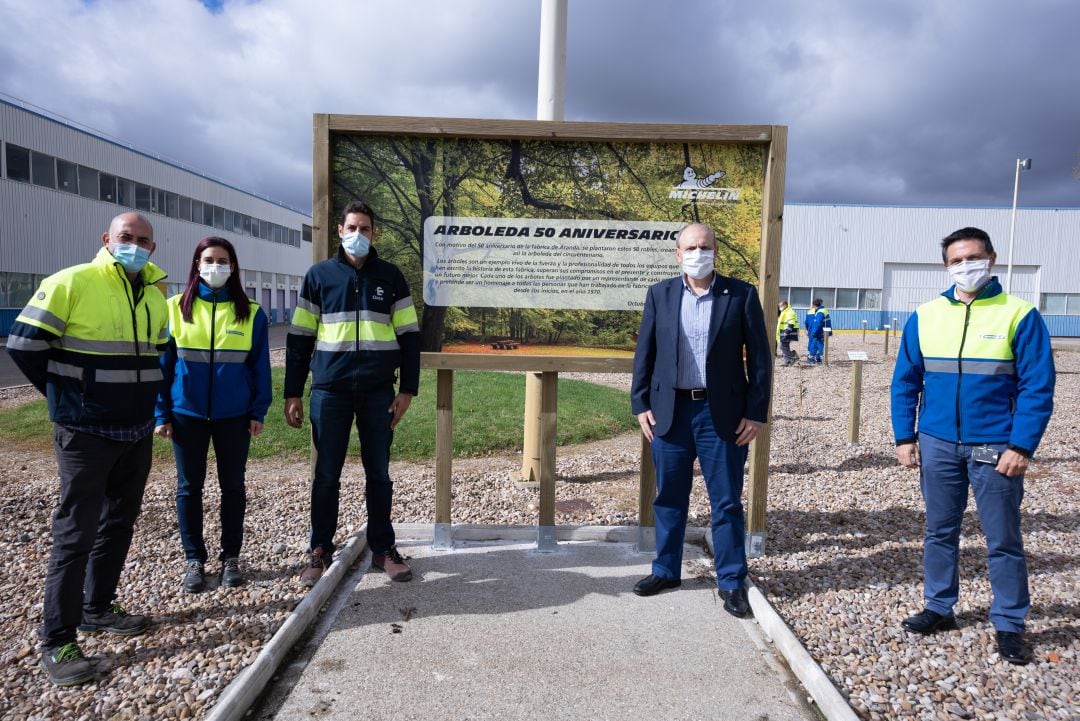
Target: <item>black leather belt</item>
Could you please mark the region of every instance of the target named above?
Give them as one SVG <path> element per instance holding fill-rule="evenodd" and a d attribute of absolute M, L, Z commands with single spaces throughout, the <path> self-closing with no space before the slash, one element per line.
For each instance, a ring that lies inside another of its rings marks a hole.
<path fill-rule="evenodd" d="M 685 397 L 694 400 L 705 400 L 707 396 L 706 389 L 702 388 L 696 389 L 685 389 L 677 388 L 675 392 L 678 397 Z"/>

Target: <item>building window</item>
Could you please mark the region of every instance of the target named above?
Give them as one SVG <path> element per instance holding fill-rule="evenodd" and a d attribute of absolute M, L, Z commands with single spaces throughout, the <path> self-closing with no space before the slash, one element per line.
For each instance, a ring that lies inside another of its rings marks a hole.
<path fill-rule="evenodd" d="M 134 206 L 136 210 L 147 212 L 151 211 L 152 205 L 152 197 L 153 189 L 149 186 L 137 183 L 134 188 L 135 192 L 134 198 L 135 202 Z"/>
<path fill-rule="evenodd" d="M 242 234 L 249 236 L 253 234 L 252 227 L 252 219 L 249 215 L 244 215 L 242 219 L 243 223 L 242 228 Z"/>
<path fill-rule="evenodd" d="M 877 289 L 864 289 L 859 291 L 860 296 L 859 309 L 880 309 L 881 305 L 881 290 Z"/>
<path fill-rule="evenodd" d="M 203 211 L 202 223 L 207 226 L 213 227 L 214 223 L 214 205 L 207 203 L 203 203 L 202 207 Z"/>
<path fill-rule="evenodd" d="M 184 196 L 179 196 L 179 218 L 186 221 L 190 221 L 192 217 L 192 202 L 191 198 Z"/>
<path fill-rule="evenodd" d="M 810 288 L 803 288 L 791 287 L 789 293 L 790 293 L 789 300 L 791 306 L 795 307 L 806 308 L 810 307 L 812 297 Z"/>
<path fill-rule="evenodd" d="M 213 212 L 213 225 L 216 229 L 223 230 L 225 226 L 224 221 L 224 209 L 214 205 Z"/>
<path fill-rule="evenodd" d="M 76 164 L 60 159 L 56 159 L 57 181 L 57 188 L 62 191 L 74 194 L 78 194 L 78 170 Z"/>
<path fill-rule="evenodd" d="M 179 197 L 176 193 L 165 193 L 165 213 L 167 217 L 176 218 L 179 216 Z"/>
<path fill-rule="evenodd" d="M 835 307 L 835 288 L 813 288 L 813 298 L 822 300 L 824 308 L 828 308 Z"/>
<path fill-rule="evenodd" d="M 312 227 L 309 225 L 303 223 L 302 228 L 301 236 L 303 241 L 308 242 L 312 242 Z M 781 297 L 785 297 L 783 294 Z M 785 291 L 787 289 L 782 289 Z"/>
<path fill-rule="evenodd" d="M 133 181 L 117 177 L 117 204 L 131 208 L 135 207 L 135 184 Z"/>
<path fill-rule="evenodd" d="M 30 169 L 30 150 L 7 143 L 6 148 L 7 174 L 8 179 L 23 182 L 29 183 L 31 178 Z"/>
<path fill-rule="evenodd" d="M 154 187 L 152 194 L 152 201 L 151 210 L 156 213 L 165 214 L 165 191 Z"/>
<path fill-rule="evenodd" d="M 98 179 L 99 175 L 97 170 L 82 165 L 78 166 L 79 186 L 79 192 L 82 197 L 93 199 L 99 199 L 99 183 Z"/>
<path fill-rule="evenodd" d="M 100 173 L 99 178 L 99 200 L 110 202 L 116 202 L 117 185 L 117 181 L 116 177 L 105 173 Z"/>
<path fill-rule="evenodd" d="M 290 244 L 294 247 L 300 247 L 300 231 L 295 229 L 290 229 Z"/>
<path fill-rule="evenodd" d="M 839 309 L 858 309 L 859 289 L 845 289 L 841 288 L 836 290 L 836 298 L 835 307 Z"/>
<path fill-rule="evenodd" d="M 231 228 L 234 233 L 238 234 L 242 234 L 243 230 L 243 215 L 238 212 L 233 212 L 233 220 Z"/>
<path fill-rule="evenodd" d="M 56 176 L 55 159 L 51 156 L 36 152 L 31 153 L 31 172 L 33 184 L 44 187 L 56 188 Z"/>
<path fill-rule="evenodd" d="M 6 275 L 6 307 L 21 308 L 29 301 L 36 287 L 34 275 L 28 273 L 8 272 Z"/>

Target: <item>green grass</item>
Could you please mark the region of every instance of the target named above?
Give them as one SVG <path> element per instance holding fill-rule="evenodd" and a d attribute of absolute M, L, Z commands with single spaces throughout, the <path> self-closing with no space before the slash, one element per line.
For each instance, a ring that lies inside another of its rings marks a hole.
<path fill-rule="evenodd" d="M 454 456 L 483 456 L 521 447 L 524 400 L 523 374 L 470 371 L 457 371 L 454 376 Z M 559 379 L 558 444 L 563 445 L 607 438 L 637 428 L 626 392 L 579 381 Z M 435 412 L 435 371 L 423 370 L 421 377 L 421 391 L 395 432 L 393 458 L 403 460 L 421 460 L 434 458 Z M 252 442 L 250 457 L 254 459 L 276 456 L 297 459 L 306 458 L 309 452 L 310 432 L 305 398 L 305 423 L 302 429 L 289 428 L 284 421 L 282 407 L 283 369 L 273 369 L 274 402 L 267 416 L 263 433 Z M 39 400 L 17 408 L 0 411 L 0 438 L 6 447 L 51 452 L 52 425 L 48 421 L 45 400 Z M 171 443 L 155 437 L 155 455 L 158 461 L 171 461 Z M 358 447 L 354 431 L 349 453 L 357 455 Z"/>

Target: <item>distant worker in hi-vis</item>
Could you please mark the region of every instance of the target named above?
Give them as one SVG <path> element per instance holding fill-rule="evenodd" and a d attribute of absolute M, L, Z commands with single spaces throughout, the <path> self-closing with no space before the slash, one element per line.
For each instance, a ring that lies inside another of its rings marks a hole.
<path fill-rule="evenodd" d="M 316 263 L 307 271 L 288 333 L 284 390 L 286 423 L 299 428 L 303 419 L 302 395 L 309 371 L 312 377 L 310 412 L 315 459 L 312 472 L 310 553 L 308 563 L 301 575 L 301 582 L 312 587 L 331 564 L 338 521 L 340 482 L 353 422 L 357 428 L 366 483 L 367 540 L 372 553 L 372 567 L 385 572 L 394 582 L 411 580 L 411 569 L 397 549 L 391 520 L 392 482 L 389 473 L 389 457 L 394 431 L 418 391 L 420 371 L 420 341 L 417 315 L 406 280 L 397 266 L 380 259 L 372 243 L 376 235 L 375 214 L 365 203 L 354 201 L 345 208 L 338 229 L 340 244 L 336 257 Z M 395 392 L 398 371 L 401 379 Z"/>
<path fill-rule="evenodd" d="M 992 594 L 989 617 L 995 629 L 999 657 L 1013 664 L 1026 664 L 1032 660 L 1032 650 L 1024 636 L 1026 616 L 1030 608 L 1028 573 L 1021 532 L 1021 507 L 1025 472 L 1052 415 L 1055 372 L 1048 329 L 1036 308 L 1026 301 L 1003 292 L 997 278 L 989 274 L 997 258 L 988 234 L 970 226 L 953 232 L 941 241 L 943 261 L 954 285 L 913 312 L 906 322 L 892 380 L 892 420 L 898 460 L 906 467 L 919 468 L 921 489 L 926 508 L 924 544 L 924 610 L 901 622 L 905 629 L 922 635 L 958 628 L 954 610 L 959 594 L 959 562 L 962 521 L 971 488 L 987 545 L 989 577 Z"/>
<path fill-rule="evenodd" d="M 778 317 L 776 329 L 776 340 L 782 351 L 785 367 L 796 364 L 798 360 L 798 354 L 791 349 L 791 342 L 798 342 L 799 332 L 799 323 L 797 313 L 784 299 L 778 302 Z"/>

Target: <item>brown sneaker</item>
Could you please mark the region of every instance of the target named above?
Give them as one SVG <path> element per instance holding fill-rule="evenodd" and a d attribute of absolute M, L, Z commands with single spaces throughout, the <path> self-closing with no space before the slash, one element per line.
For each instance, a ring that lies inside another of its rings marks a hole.
<path fill-rule="evenodd" d="M 372 567 L 387 573 L 391 580 L 402 582 L 412 580 L 412 572 L 404 557 L 397 551 L 396 546 L 392 546 L 385 554 L 373 554 L 372 561 Z"/>
<path fill-rule="evenodd" d="M 310 560 L 308 565 L 302 572 L 300 576 L 300 580 L 303 585 L 310 588 L 316 584 L 331 563 L 331 554 L 322 548 L 315 548 L 310 551 Z"/>

